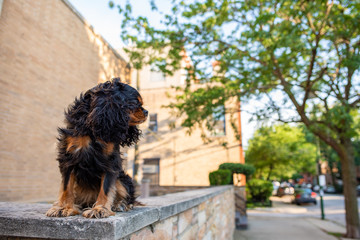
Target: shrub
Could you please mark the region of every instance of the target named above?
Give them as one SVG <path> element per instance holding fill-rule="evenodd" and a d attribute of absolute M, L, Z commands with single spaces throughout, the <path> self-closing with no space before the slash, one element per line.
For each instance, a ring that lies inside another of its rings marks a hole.
<path fill-rule="evenodd" d="M 209 175 L 210 185 L 226 185 L 231 183 L 232 177 L 232 172 L 229 170 L 215 170 L 217 171 L 210 172 Z"/>
<path fill-rule="evenodd" d="M 247 182 L 247 184 L 246 189 L 248 194 L 250 195 L 250 199 L 248 200 L 252 200 L 254 202 L 267 202 L 272 194 L 273 186 L 271 182 L 263 180 L 257 179 L 252 179 Z"/>
<path fill-rule="evenodd" d="M 301 179 L 304 177 L 302 175 L 298 173 L 294 173 L 291 178 L 293 178 L 291 179 L 298 181 L 296 180 Z"/>
<path fill-rule="evenodd" d="M 233 175 L 235 173 L 241 174 L 245 174 L 244 175 L 248 176 L 252 175 L 255 171 L 255 169 L 252 165 L 236 163 L 224 163 L 219 166 L 219 169 L 226 169 L 231 171 Z"/>

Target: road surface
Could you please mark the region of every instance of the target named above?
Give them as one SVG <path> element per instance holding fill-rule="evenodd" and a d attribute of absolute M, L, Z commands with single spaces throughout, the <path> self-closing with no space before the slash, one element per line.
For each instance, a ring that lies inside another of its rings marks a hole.
<path fill-rule="evenodd" d="M 273 208 L 266 208 L 262 209 L 258 208 L 253 210 L 247 210 L 248 215 L 261 216 L 269 216 L 304 217 L 310 217 L 321 218 L 320 199 L 319 195 L 317 198 L 317 205 L 311 204 L 306 204 L 299 206 L 291 203 L 291 198 L 288 196 L 280 197 L 271 197 L 273 204 Z M 324 198 L 324 207 L 325 219 L 335 222 L 345 227 L 345 215 L 344 196 L 337 194 L 325 194 Z M 360 208 L 360 199 L 358 196 L 358 204 Z"/>
<path fill-rule="evenodd" d="M 324 196 L 325 216 L 326 221 L 321 220 L 320 200 L 318 196 L 318 205 L 309 204 L 298 206 L 291 203 L 291 198 L 287 196 L 281 198 L 277 197 L 272 197 L 273 204 L 272 208 L 247 209 L 248 219 L 248 226 L 247 230 L 236 230 L 234 233 L 234 240 L 289 240 L 287 239 L 296 240 L 338 240 L 343 238 L 331 234 L 338 234 L 342 235 L 346 233 L 345 222 L 344 196 L 340 195 L 333 195 L 327 194 Z M 360 198 L 357 199 L 360 207 Z"/>

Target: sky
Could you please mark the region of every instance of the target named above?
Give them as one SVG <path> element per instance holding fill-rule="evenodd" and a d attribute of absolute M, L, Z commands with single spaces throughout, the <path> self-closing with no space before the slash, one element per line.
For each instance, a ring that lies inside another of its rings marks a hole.
<path fill-rule="evenodd" d="M 68 0 L 90 25 L 92 25 L 96 33 L 100 34 L 113 48 L 118 49 L 122 48 L 123 46 L 120 36 L 121 29 L 120 28 L 122 19 L 116 8 L 111 9 L 108 4 L 109 0 Z M 152 25 L 160 22 L 160 17 L 150 11 L 150 5 L 148 0 L 137 0 L 131 1 L 133 8 L 133 14 L 138 15 L 146 16 Z M 250 115 L 245 112 L 242 112 L 242 135 L 243 145 L 245 149 L 248 145 L 248 141 L 252 136 L 257 126 L 258 125 L 254 122 L 249 123 Z M 170 5 L 171 1 L 157 0 L 159 11 L 166 11 L 166 9 L 170 9 Z M 248 104 L 243 104 L 242 108 L 250 110 L 252 106 Z M 115 4 L 119 2 L 114 0 Z"/>
<path fill-rule="evenodd" d="M 89 24 L 93 26 L 96 32 L 103 36 L 115 49 L 121 48 L 123 46 L 120 38 L 120 34 L 121 30 L 120 27 L 122 19 L 115 6 L 112 10 L 108 4 L 109 0 L 68 0 L 75 8 L 86 20 Z M 161 18 L 157 15 L 152 13 L 150 9 L 150 5 L 148 0 L 137 0 L 131 2 L 133 6 L 133 13 L 136 15 L 141 15 L 149 17 L 149 21 L 153 24 L 159 23 Z M 164 10 L 170 8 L 170 1 L 157 1 L 157 3 L 162 2 L 159 5 L 159 10 Z M 124 0 L 120 1 L 114 1 L 115 5 L 120 2 L 125 2 Z"/>

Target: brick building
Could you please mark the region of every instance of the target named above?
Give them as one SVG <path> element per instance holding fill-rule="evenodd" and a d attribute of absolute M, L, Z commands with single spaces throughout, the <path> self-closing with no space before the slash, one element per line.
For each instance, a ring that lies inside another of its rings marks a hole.
<path fill-rule="evenodd" d="M 129 65 L 124 60 L 102 37 L 95 33 L 92 28 L 66 0 L 0 0 L 0 7 L 0 178 L 0 201 L 35 201 L 54 200 L 58 193 L 60 180 L 60 176 L 56 160 L 56 147 L 57 127 L 63 126 L 63 111 L 79 93 L 115 76 L 119 76 L 128 83 L 131 77 Z"/>
<path fill-rule="evenodd" d="M 172 76 L 165 76 L 151 66 L 145 66 L 139 73 L 140 92 L 143 98 L 145 107 L 149 112 L 149 118 L 147 123 L 142 126 L 144 135 L 139 144 L 139 177 L 138 181 L 143 178 L 150 179 L 150 183 L 156 190 L 155 186 L 209 186 L 209 181 L 208 176 L 211 171 L 217 170 L 219 165 L 226 162 L 244 162 L 243 154 L 230 123 L 230 117 L 227 113 L 218 124 L 214 132 L 205 132 L 213 142 L 205 144 L 202 140 L 201 136 L 204 132 L 197 128 L 190 136 L 186 133 L 186 129 L 180 127 L 180 120 L 171 115 L 170 110 L 162 107 L 174 101 L 167 96 L 176 94 L 171 86 L 184 86 L 186 73 L 184 69 L 177 72 Z M 128 160 L 128 172 L 132 171 L 134 155 L 134 150 L 130 149 Z M 238 107 L 236 101 L 230 102 L 224 107 Z M 228 142 L 227 149 L 221 145 L 222 142 Z M 173 129 L 168 126 L 175 122 L 176 128 Z M 183 69 L 185 68 L 186 61 L 185 59 Z M 245 180 L 243 177 L 242 183 L 243 185 Z M 134 72 L 133 82 L 136 74 Z"/>

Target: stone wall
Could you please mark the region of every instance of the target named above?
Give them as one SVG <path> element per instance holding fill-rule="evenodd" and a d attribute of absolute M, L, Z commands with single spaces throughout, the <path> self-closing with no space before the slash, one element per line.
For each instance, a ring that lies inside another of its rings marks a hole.
<path fill-rule="evenodd" d="M 192 190 L 199 189 L 207 188 L 207 186 L 165 186 L 153 185 L 149 187 L 150 196 L 159 196 L 167 194 L 180 192 Z"/>
<path fill-rule="evenodd" d="M 234 220 L 235 216 L 234 203 L 234 193 L 232 189 L 213 197 L 185 211 L 153 224 L 152 227 L 146 227 L 132 234 L 124 239 L 137 240 L 145 239 L 150 240 L 175 239 L 220 239 L 218 240 L 232 239 L 232 235 L 234 230 Z"/>
<path fill-rule="evenodd" d="M 11 239 L 41 238 L 64 239 L 111 239 L 138 240 L 142 239 L 151 240 L 177 240 L 200 239 L 224 240 L 232 239 L 235 226 L 234 190 L 233 186 L 220 186 L 171 194 L 139 200 L 147 205 L 143 207 L 137 207 L 133 210 L 126 213 L 118 213 L 114 216 L 106 219 L 89 219 L 79 216 L 64 218 L 49 218 L 44 215 L 50 204 L 0 203 L 0 239 L 7 236 Z"/>
<path fill-rule="evenodd" d="M 63 112 L 76 96 L 97 84 L 116 76 L 120 76 L 125 81 L 130 82 L 130 69 L 128 65 L 116 51 L 100 36 L 95 32 L 66 0 L 3 0 L 0 18 L 0 144 L 0 201 L 38 201 L 53 200 L 57 198 L 60 181 L 60 176 L 56 159 L 56 147 L 57 127 L 63 126 Z"/>

